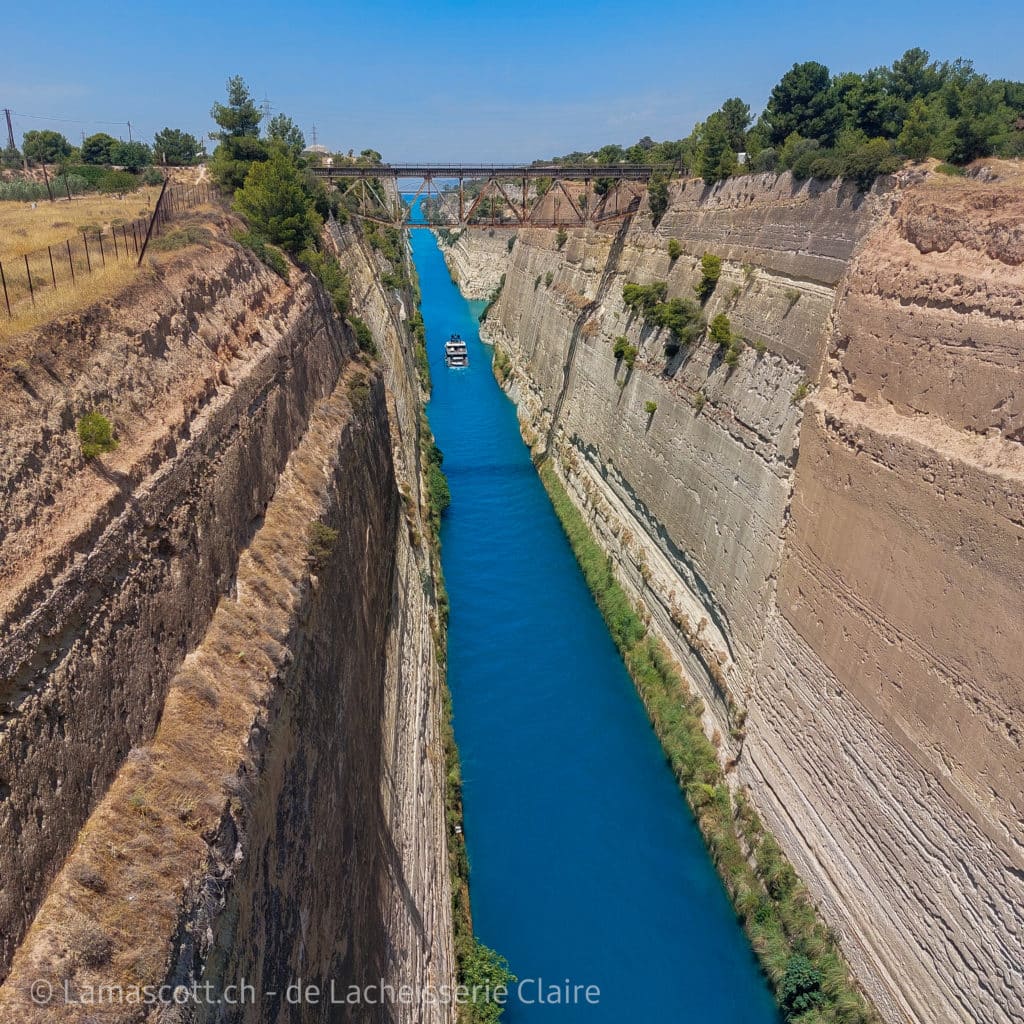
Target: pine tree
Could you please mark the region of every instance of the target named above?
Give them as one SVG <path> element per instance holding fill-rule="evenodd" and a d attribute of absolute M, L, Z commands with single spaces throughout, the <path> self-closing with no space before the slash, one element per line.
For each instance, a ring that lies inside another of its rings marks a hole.
<path fill-rule="evenodd" d="M 305 187 L 301 172 L 283 148 L 277 147 L 266 161 L 253 164 L 247 173 L 244 184 L 235 194 L 234 208 L 248 219 L 255 233 L 293 253 L 298 253 L 314 242 L 323 222 L 313 208 L 311 198 Z"/>
<path fill-rule="evenodd" d="M 729 177 L 737 168 L 736 156 L 731 145 L 724 115 L 719 111 L 709 116 L 701 129 L 697 155 L 697 171 L 708 185 Z"/>
<path fill-rule="evenodd" d="M 262 115 L 254 103 L 244 80 L 239 76 L 234 76 L 227 81 L 228 104 L 215 103 L 211 109 L 211 115 L 221 130 L 210 137 L 221 140 L 210 161 L 210 172 L 213 179 L 220 188 L 232 192 L 241 187 L 253 163 L 266 160 L 268 155 L 267 147 L 259 138 L 259 125 Z"/>
<path fill-rule="evenodd" d="M 931 154 L 936 135 L 934 119 L 924 99 L 917 98 L 910 104 L 902 130 L 896 141 L 898 151 L 915 161 L 922 161 Z"/>

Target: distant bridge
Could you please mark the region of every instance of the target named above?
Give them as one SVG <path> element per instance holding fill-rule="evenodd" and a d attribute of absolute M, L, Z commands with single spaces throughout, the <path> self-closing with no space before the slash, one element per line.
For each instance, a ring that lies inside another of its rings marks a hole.
<path fill-rule="evenodd" d="M 646 186 L 654 175 L 669 177 L 680 169 L 674 165 L 555 165 L 430 163 L 369 165 L 341 164 L 313 168 L 313 174 L 334 184 L 343 192 L 346 208 L 364 219 L 403 228 L 483 228 L 528 226 L 577 227 L 618 220 L 637 212 Z M 399 194 L 399 179 L 420 181 L 410 201 Z M 410 219 L 419 199 L 423 220 Z"/>

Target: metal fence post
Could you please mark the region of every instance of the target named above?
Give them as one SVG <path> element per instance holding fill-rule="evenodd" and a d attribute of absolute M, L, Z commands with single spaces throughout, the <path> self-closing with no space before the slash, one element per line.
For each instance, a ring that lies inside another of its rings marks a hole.
<path fill-rule="evenodd" d="M 51 276 L 54 289 L 55 291 L 57 286 L 51 246 L 47 245 L 47 249 L 51 271 Z"/>
<path fill-rule="evenodd" d="M 141 265 L 142 260 L 154 229 L 156 222 L 161 210 L 161 205 L 167 188 L 168 180 L 166 177 L 165 179 L 152 216 L 150 220 L 139 257 L 137 265 Z"/>
<path fill-rule="evenodd" d="M 103 246 L 102 237 L 102 231 L 98 229 L 98 241 L 100 250 L 102 265 L 105 269 L 105 254 Z"/>
<path fill-rule="evenodd" d="M 28 285 L 33 307 L 35 304 L 34 293 L 34 289 L 32 281 L 30 267 L 27 253 L 24 257 Z"/>
<path fill-rule="evenodd" d="M 75 285 L 76 281 L 71 248 L 70 243 L 70 239 L 66 239 L 66 244 L 69 263 L 69 267 L 73 286 Z"/>
<path fill-rule="evenodd" d="M 91 260 L 88 246 L 87 233 L 86 229 L 82 230 L 83 241 L 87 265 L 87 271 L 91 274 L 92 270 L 91 265 Z"/>
<path fill-rule="evenodd" d="M 0 283 L 2 283 L 7 313 L 9 318 L 13 318 L 10 303 L 7 286 L 6 279 L 3 268 L 3 264 L 0 260 Z"/>

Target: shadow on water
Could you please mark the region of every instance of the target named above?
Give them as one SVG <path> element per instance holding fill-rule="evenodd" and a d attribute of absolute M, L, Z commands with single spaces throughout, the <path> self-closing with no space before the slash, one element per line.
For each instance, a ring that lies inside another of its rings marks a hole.
<path fill-rule="evenodd" d="M 538 1022 L 704 1021 L 715 1024 L 777 1024 L 774 1003 L 630 680 L 574 559 L 519 434 L 514 407 L 492 378 L 489 348 L 480 342 L 475 319 L 484 303 L 466 303 L 453 284 L 432 234 L 414 230 L 411 243 L 420 281 L 434 391 L 427 410 L 450 481 L 453 502 L 442 527 L 443 561 L 450 597 L 449 670 L 456 734 L 463 760 L 465 813 L 475 925 L 481 940 L 502 952 L 524 984 L 521 1002 L 512 997 L 504 1018 L 510 1024 Z M 538 978 L 544 985 L 597 985 L 601 992 L 597 1005 L 538 1003 Z M 443 343 L 457 331 L 469 346 L 470 366 L 457 370 L 444 367 Z"/>

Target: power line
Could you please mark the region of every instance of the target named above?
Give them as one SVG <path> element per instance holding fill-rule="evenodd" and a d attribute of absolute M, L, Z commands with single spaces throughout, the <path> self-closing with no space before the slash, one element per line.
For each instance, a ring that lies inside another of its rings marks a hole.
<path fill-rule="evenodd" d="M 126 122 L 120 121 L 76 119 L 51 115 L 44 115 L 15 111 L 10 111 L 14 116 L 23 117 L 34 119 L 77 124 L 91 124 L 114 125 L 121 126 L 126 124 Z"/>

